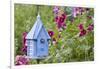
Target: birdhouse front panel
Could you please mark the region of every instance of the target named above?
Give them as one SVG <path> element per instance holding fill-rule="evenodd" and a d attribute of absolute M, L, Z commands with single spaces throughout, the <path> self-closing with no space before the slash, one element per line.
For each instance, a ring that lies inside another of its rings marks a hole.
<path fill-rule="evenodd" d="M 37 43 L 37 56 L 40 57 L 46 57 L 48 54 L 48 42 L 46 32 L 44 27 L 42 27 L 39 33 Z"/>

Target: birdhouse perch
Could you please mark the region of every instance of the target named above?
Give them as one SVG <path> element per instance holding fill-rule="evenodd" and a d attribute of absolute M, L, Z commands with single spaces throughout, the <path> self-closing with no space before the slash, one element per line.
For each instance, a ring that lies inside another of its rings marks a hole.
<path fill-rule="evenodd" d="M 41 20 L 40 16 L 38 13 L 37 19 L 31 30 L 29 32 L 26 37 L 26 41 L 27 51 L 27 56 L 32 59 L 43 59 L 48 56 L 48 46 L 50 38 L 49 34 L 48 33 L 43 25 L 42 21 Z"/>

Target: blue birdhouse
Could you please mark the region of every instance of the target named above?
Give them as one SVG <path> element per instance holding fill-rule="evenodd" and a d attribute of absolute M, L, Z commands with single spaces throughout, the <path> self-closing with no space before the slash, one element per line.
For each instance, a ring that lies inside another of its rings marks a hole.
<path fill-rule="evenodd" d="M 46 57 L 47 55 L 48 57 L 48 46 L 50 38 L 49 34 L 48 33 L 43 25 L 43 24 L 40 18 L 40 16 L 38 13 L 37 19 L 31 30 L 29 32 L 26 37 L 26 41 L 27 51 L 27 55 L 29 58 L 36 59 L 42 59 Z"/>

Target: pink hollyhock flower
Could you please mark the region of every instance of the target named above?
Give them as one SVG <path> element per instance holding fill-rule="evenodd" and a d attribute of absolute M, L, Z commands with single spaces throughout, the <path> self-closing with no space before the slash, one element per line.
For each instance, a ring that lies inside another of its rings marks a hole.
<path fill-rule="evenodd" d="M 15 65 L 27 65 L 29 62 L 30 61 L 28 57 L 27 59 L 27 56 L 23 55 L 25 56 L 19 55 L 17 55 L 15 59 Z"/>
<path fill-rule="evenodd" d="M 80 31 L 79 36 L 83 36 L 86 35 L 86 30 L 84 29 Z"/>
<path fill-rule="evenodd" d="M 62 14 L 61 16 L 57 16 L 55 19 L 55 21 L 59 30 L 61 28 L 66 28 L 66 26 L 65 21 L 67 17 L 66 14 Z"/>
<path fill-rule="evenodd" d="M 48 33 L 50 36 L 51 38 L 54 34 L 54 32 L 50 30 L 49 29 Z"/>
<path fill-rule="evenodd" d="M 27 46 L 25 45 L 26 41 L 25 37 L 27 36 L 27 32 L 24 32 L 23 35 L 23 45 L 22 49 L 21 49 L 24 54 L 28 53 L 27 52 Z"/>
<path fill-rule="evenodd" d="M 83 36 L 87 34 L 85 33 L 88 32 L 84 29 L 83 24 L 79 24 L 78 27 L 80 31 L 79 36 Z"/>
<path fill-rule="evenodd" d="M 27 36 L 27 32 L 24 32 L 23 35 L 23 46 L 25 46 L 26 39 L 24 38 Z"/>
<path fill-rule="evenodd" d="M 94 25 L 92 24 L 90 24 L 87 29 L 88 31 L 92 31 L 94 27 Z"/>
<path fill-rule="evenodd" d="M 22 47 L 21 51 L 26 55 L 27 55 L 27 46 L 23 46 L 25 47 Z"/>
<path fill-rule="evenodd" d="M 79 24 L 78 26 L 79 30 L 83 30 L 84 29 L 83 24 Z"/>

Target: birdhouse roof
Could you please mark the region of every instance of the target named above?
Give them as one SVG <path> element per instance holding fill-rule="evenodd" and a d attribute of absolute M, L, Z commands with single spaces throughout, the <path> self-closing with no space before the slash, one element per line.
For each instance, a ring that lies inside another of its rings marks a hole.
<path fill-rule="evenodd" d="M 42 28 L 44 28 L 47 38 L 48 39 L 50 39 L 50 37 L 48 33 L 44 27 L 42 22 L 40 18 L 40 15 L 38 13 L 37 19 L 31 30 L 29 32 L 26 37 L 26 39 L 37 39 L 39 33 Z"/>

